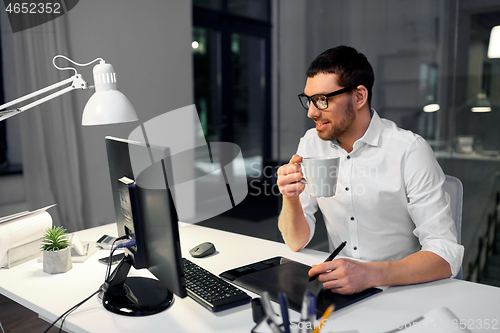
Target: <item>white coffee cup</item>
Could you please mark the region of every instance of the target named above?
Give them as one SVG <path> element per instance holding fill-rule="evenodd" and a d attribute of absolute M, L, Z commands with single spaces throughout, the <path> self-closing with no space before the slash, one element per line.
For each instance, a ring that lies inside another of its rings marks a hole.
<path fill-rule="evenodd" d="M 309 194 L 313 197 L 331 197 L 335 195 L 339 170 L 339 157 L 307 157 L 302 159 L 302 162 L 297 163 L 302 165 L 304 172 L 306 181 L 302 180 L 300 181 L 308 185 Z"/>

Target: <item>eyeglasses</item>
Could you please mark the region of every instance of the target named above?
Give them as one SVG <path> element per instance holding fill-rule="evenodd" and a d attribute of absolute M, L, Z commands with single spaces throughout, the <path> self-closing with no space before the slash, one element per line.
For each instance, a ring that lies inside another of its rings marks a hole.
<path fill-rule="evenodd" d="M 310 97 L 302 93 L 302 94 L 297 95 L 303 107 L 308 111 L 311 101 L 316 108 L 320 110 L 324 110 L 328 108 L 328 98 L 341 94 L 348 92 L 357 87 L 357 85 L 343 88 L 328 94 L 316 94 Z"/>

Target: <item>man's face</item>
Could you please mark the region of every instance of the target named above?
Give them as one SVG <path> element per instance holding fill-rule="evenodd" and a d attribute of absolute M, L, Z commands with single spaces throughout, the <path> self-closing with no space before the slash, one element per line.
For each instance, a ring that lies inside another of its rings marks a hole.
<path fill-rule="evenodd" d="M 346 93 L 328 98 L 328 108 L 324 110 L 318 110 L 311 102 L 307 116 L 315 121 L 318 135 L 322 140 L 327 140 L 337 139 L 342 142 L 342 136 L 349 131 L 356 118 L 356 114 L 352 103 L 351 94 Z M 337 84 L 337 75 L 320 73 L 313 77 L 308 78 L 305 86 L 304 93 L 308 96 L 312 96 L 316 94 L 327 94 L 343 88 Z"/>

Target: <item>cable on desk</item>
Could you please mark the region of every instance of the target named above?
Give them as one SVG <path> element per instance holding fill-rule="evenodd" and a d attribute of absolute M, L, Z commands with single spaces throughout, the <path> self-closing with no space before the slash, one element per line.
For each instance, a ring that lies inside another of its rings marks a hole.
<path fill-rule="evenodd" d="M 74 311 L 83 304 L 91 298 L 103 290 L 102 285 L 100 288 L 91 295 L 79 303 L 68 310 L 55 320 L 43 333 L 47 333 L 58 321 L 62 319 L 61 326 L 60 324 L 59 331 L 60 333 L 62 332 L 62 328 L 64 324 L 65 319 Z M 115 243 L 120 240 L 122 240 L 128 238 L 128 236 L 123 236 L 118 238 L 113 241 L 111 249 L 111 253 L 108 261 L 108 265 L 105 278 L 106 283 L 108 279 L 110 274 L 112 264 L 111 263 L 111 259 L 115 250 L 116 250 Z M 4 332 L 2 326 L 2 331 Z M 1 323 L 0 326 L 1 328 Z"/>
<path fill-rule="evenodd" d="M 84 300 L 77 304 L 64 313 L 53 322 L 44 332 L 45 333 L 46 333 L 62 318 L 63 318 L 62 322 L 59 328 L 59 332 L 62 332 L 62 328 L 65 320 L 68 315 L 79 307 L 91 298 L 97 294 L 101 291 L 101 288 L 98 289 L 98 290 Z"/>
<path fill-rule="evenodd" d="M 108 282 L 109 277 L 111 273 L 112 259 L 115 249 L 116 251 L 115 243 L 118 241 L 128 238 L 128 236 L 122 236 L 115 239 L 112 244 L 109 258 L 108 262 L 107 269 L 105 277 L 105 283 Z"/>

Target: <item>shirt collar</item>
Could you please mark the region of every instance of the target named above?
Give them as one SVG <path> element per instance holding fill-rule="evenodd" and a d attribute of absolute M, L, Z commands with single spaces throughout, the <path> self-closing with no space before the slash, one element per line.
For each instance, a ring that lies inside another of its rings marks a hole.
<path fill-rule="evenodd" d="M 377 146 L 379 142 L 380 137 L 383 127 L 382 121 L 377 113 L 374 109 L 370 109 L 371 116 L 371 120 L 369 126 L 366 131 L 362 138 L 358 139 L 361 141 L 373 146 Z"/>
<path fill-rule="evenodd" d="M 370 113 L 371 119 L 369 126 L 362 138 L 357 141 L 361 141 L 373 146 L 377 146 L 379 141 L 380 135 L 383 127 L 382 122 L 376 111 L 374 109 L 370 109 Z M 330 141 L 336 147 L 340 147 L 340 142 L 335 138 Z"/>

